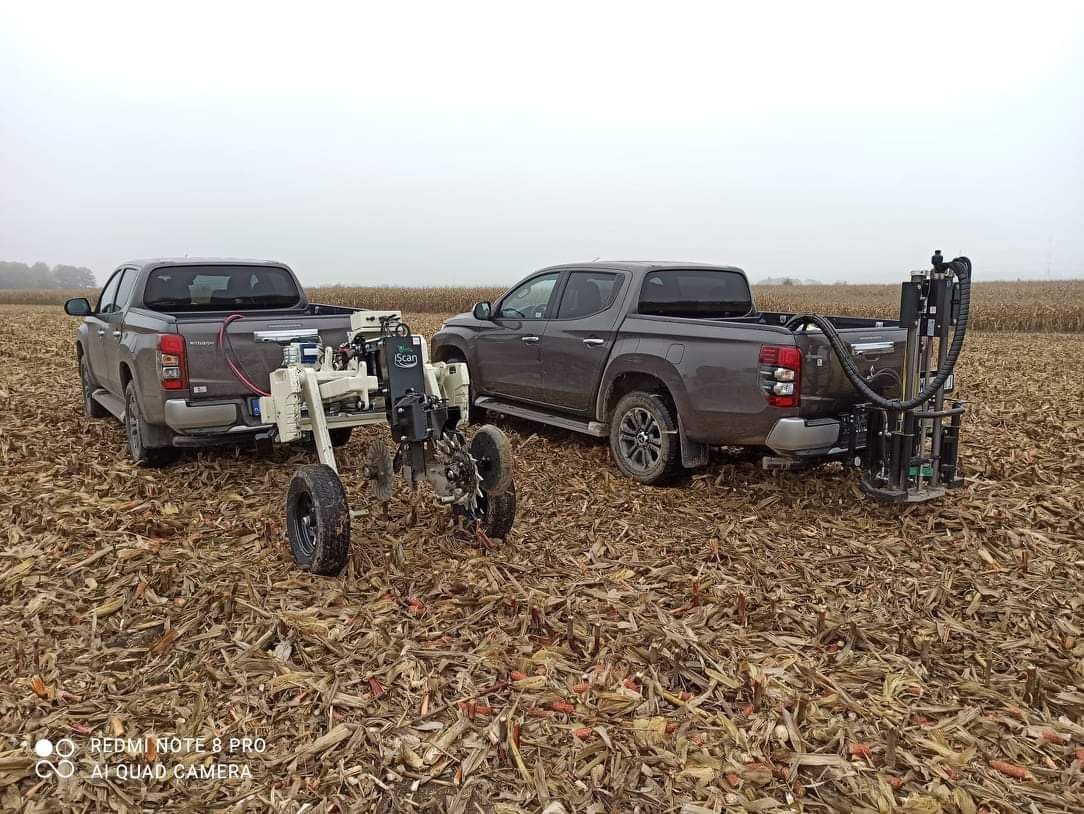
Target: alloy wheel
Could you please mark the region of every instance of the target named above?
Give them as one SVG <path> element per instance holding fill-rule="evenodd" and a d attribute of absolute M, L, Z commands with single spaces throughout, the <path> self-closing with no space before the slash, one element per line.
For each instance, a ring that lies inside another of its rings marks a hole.
<path fill-rule="evenodd" d="M 656 466 L 662 453 L 663 433 L 654 415 L 644 407 L 634 407 L 626 412 L 622 418 L 619 431 L 619 444 L 623 456 L 631 468 L 646 472 Z"/>

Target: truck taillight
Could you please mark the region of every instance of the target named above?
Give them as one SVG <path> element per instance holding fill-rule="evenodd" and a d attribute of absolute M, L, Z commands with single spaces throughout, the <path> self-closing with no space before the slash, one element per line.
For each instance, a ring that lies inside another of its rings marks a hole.
<path fill-rule="evenodd" d="M 188 387 L 186 348 L 185 340 L 182 336 L 175 334 L 159 334 L 157 343 L 159 372 L 162 388 L 168 390 L 180 390 Z"/>
<path fill-rule="evenodd" d="M 791 346 L 776 346 L 766 345 L 761 348 L 759 356 L 761 386 L 770 405 L 777 407 L 797 407 L 800 399 L 799 387 L 801 366 L 801 353 L 798 348 Z"/>

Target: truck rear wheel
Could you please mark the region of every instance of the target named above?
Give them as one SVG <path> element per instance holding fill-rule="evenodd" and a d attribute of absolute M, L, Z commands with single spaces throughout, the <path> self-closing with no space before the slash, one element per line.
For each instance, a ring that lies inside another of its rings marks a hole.
<path fill-rule="evenodd" d="M 337 427 L 328 429 L 330 441 L 333 447 L 337 448 L 345 446 L 350 440 L 353 427 Z"/>
<path fill-rule="evenodd" d="M 659 394 L 637 391 L 625 395 L 618 403 L 611 418 L 610 446 L 618 468 L 626 475 L 646 485 L 662 484 L 672 479 L 682 470 L 680 446 L 677 421 L 669 404 Z"/>
<path fill-rule="evenodd" d="M 95 418 L 104 418 L 110 415 L 108 411 L 91 396 L 97 388 L 90 370 L 89 362 L 85 354 L 80 357 L 79 363 L 80 367 L 80 376 L 83 399 L 84 414 L 88 417 Z"/>
<path fill-rule="evenodd" d="M 303 569 L 312 573 L 325 576 L 337 575 L 346 564 L 349 554 L 351 528 L 349 506 L 341 480 L 332 468 L 324 464 L 301 466 L 292 480 L 288 494 L 286 515 L 288 540 L 296 563 Z"/>
<path fill-rule="evenodd" d="M 128 383 L 125 389 L 125 409 L 124 420 L 130 456 L 137 466 L 153 468 L 166 466 L 177 460 L 181 451 L 173 447 L 154 447 L 146 446 L 144 440 L 150 434 L 142 417 L 134 381 Z"/>

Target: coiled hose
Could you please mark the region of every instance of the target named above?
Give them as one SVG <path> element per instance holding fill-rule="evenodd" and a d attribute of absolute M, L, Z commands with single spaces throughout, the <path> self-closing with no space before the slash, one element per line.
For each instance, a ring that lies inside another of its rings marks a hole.
<path fill-rule="evenodd" d="M 952 372 L 963 345 L 968 321 L 970 296 L 971 262 L 967 257 L 961 256 L 946 264 L 959 281 L 960 289 L 959 309 L 956 326 L 943 367 L 919 394 L 910 399 L 886 399 L 874 391 L 864 379 L 845 343 L 829 320 L 819 315 L 810 313 L 793 316 L 787 323 L 796 325 L 813 324 L 821 330 L 828 340 L 850 382 L 861 395 L 880 408 L 902 412 L 909 411 L 925 403 L 937 393 Z"/>

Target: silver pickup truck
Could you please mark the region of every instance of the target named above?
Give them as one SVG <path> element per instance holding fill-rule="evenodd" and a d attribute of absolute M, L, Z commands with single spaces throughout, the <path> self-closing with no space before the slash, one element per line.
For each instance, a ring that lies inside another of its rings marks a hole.
<path fill-rule="evenodd" d="M 183 258 L 133 261 L 121 264 L 108 279 L 94 306 L 84 297 L 66 302 L 66 313 L 84 318 L 79 328 L 75 350 L 82 383 L 85 413 L 91 417 L 114 416 L 125 424 L 131 458 L 141 466 L 162 466 L 175 459 L 180 448 L 266 440 L 274 428 L 259 422 L 259 395 L 268 388 L 269 372 L 282 364 L 281 338 L 318 338 L 327 346 L 345 341 L 354 309 L 309 303 L 292 270 L 283 263 L 259 260 Z M 350 428 L 332 429 L 332 442 L 338 446 L 348 441 Z"/>

